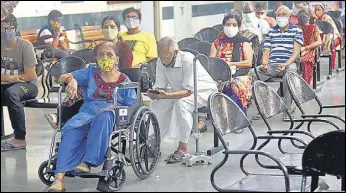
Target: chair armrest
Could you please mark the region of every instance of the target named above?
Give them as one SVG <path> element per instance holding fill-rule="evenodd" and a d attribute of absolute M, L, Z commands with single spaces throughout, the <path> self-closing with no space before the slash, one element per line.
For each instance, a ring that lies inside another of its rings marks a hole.
<path fill-rule="evenodd" d="M 342 104 L 338 105 L 327 105 L 321 107 L 323 108 L 345 108 L 345 104 Z"/>
<path fill-rule="evenodd" d="M 271 136 L 258 136 L 257 139 L 282 139 L 293 140 L 297 141 L 301 143 L 305 146 L 307 146 L 307 143 L 304 141 L 296 137 L 290 136 L 275 136 L 269 135 Z"/>
<path fill-rule="evenodd" d="M 334 118 L 339 120 L 345 123 L 345 120 L 338 116 L 334 115 L 329 115 L 313 114 L 304 114 L 300 116 L 303 118 L 317 118 L 321 117 L 324 118 L 322 117 L 329 118 Z"/>
<path fill-rule="evenodd" d="M 271 134 L 276 134 L 280 133 L 287 134 L 293 134 L 295 133 L 304 134 L 311 137 L 312 138 L 316 138 L 310 133 L 305 131 L 295 130 L 277 130 L 273 131 L 269 131 L 266 133 Z"/>
<path fill-rule="evenodd" d="M 333 126 L 338 130 L 341 130 L 341 128 L 337 125 L 330 121 L 323 119 L 295 119 L 291 121 L 296 122 L 322 122 L 327 123 Z"/>
<path fill-rule="evenodd" d="M 140 88 L 140 83 L 136 82 L 125 82 L 120 84 L 117 86 L 120 88 Z"/>

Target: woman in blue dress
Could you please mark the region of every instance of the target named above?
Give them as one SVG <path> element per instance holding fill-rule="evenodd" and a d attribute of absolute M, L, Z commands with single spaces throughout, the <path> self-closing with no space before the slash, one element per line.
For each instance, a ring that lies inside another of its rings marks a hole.
<path fill-rule="evenodd" d="M 109 142 L 109 137 L 113 130 L 115 119 L 113 100 L 113 90 L 121 83 L 131 81 L 125 74 L 119 72 L 117 69 L 119 58 L 113 49 L 111 43 L 105 43 L 101 44 L 95 48 L 97 59 L 97 65 L 91 65 L 87 68 L 75 71 L 71 73 L 62 75 L 59 79 L 59 83 L 67 83 L 66 92 L 69 97 L 73 99 L 77 94 L 77 87 L 83 87 L 84 103 L 80 109 L 79 113 L 66 122 L 62 129 L 62 139 L 59 148 L 55 174 L 55 181 L 49 189 L 52 192 L 61 192 L 66 190 L 63 182 L 65 173 L 73 170 L 77 173 L 86 173 L 90 172 L 90 167 L 96 167 L 100 165 L 104 162 L 106 152 Z M 118 106 L 129 106 L 134 103 L 137 99 L 134 89 L 118 89 Z"/>

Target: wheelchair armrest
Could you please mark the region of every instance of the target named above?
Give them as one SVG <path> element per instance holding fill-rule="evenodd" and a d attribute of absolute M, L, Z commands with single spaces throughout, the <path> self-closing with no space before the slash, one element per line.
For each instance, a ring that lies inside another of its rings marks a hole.
<path fill-rule="evenodd" d="M 124 82 L 126 83 L 122 83 L 117 86 L 120 88 L 140 88 L 140 83 L 136 82 Z"/>

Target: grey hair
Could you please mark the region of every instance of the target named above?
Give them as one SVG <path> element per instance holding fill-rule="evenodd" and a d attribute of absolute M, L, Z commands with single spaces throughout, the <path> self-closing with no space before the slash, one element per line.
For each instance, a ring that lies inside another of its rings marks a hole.
<path fill-rule="evenodd" d="M 179 48 L 177 42 L 174 37 L 164 37 L 160 39 L 158 43 L 158 48 L 159 50 L 163 48 L 165 46 L 169 46 L 170 53 L 172 53 L 177 50 L 179 50 Z"/>

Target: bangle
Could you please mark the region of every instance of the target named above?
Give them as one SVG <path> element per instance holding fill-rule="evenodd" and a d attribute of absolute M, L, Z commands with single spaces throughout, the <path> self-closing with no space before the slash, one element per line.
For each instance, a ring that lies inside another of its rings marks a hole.
<path fill-rule="evenodd" d="M 68 84 L 72 79 L 72 77 L 68 77 L 67 79 L 66 77 L 66 83 Z"/>

